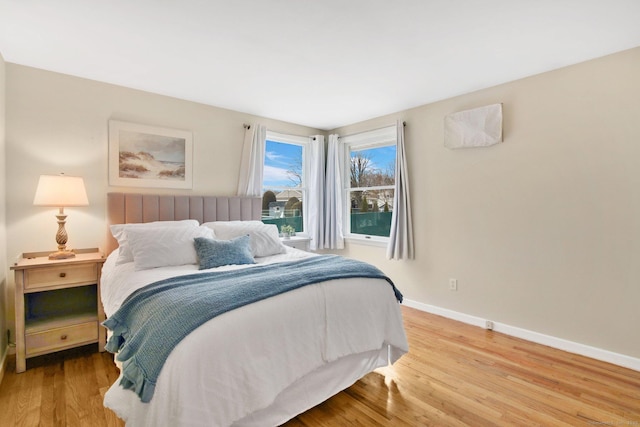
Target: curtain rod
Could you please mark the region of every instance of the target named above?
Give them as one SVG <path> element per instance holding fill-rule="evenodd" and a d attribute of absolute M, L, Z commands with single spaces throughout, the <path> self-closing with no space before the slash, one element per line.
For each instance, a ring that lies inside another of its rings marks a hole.
<path fill-rule="evenodd" d="M 247 130 L 251 128 L 251 125 L 249 124 L 244 123 L 243 126 L 244 129 L 248 129 Z M 387 127 L 393 126 L 395 124 L 391 124 L 393 125 L 383 126 L 379 128 L 368 130 L 370 131 L 380 129 Z M 407 125 L 406 121 L 402 121 L 403 127 L 406 127 Z M 280 133 L 284 133 L 282 132 L 277 132 Z M 367 132 L 365 131 L 364 131 L 362 132 Z M 315 137 L 314 138 L 315 140 Z"/>
<path fill-rule="evenodd" d="M 397 123 L 392 123 L 394 124 L 387 125 L 372 129 L 365 130 L 346 135 L 339 135 L 339 138 L 342 138 L 360 134 L 362 133 L 375 131 L 381 129 L 382 129 L 397 125 Z M 403 128 L 404 127 L 408 126 L 407 125 L 406 121 L 402 121 Z"/>
<path fill-rule="evenodd" d="M 274 131 L 271 132 L 278 133 L 285 135 L 289 135 L 299 137 L 312 137 L 314 141 L 315 140 L 318 139 L 314 136 L 306 136 L 289 134 L 284 132 Z M 243 126 L 244 129 L 247 130 L 251 129 L 251 125 L 249 124 L 244 123 Z"/>

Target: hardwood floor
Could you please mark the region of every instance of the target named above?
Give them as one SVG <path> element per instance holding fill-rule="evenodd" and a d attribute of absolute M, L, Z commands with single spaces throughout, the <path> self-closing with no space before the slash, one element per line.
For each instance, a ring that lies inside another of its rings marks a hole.
<path fill-rule="evenodd" d="M 368 375 L 346 390 L 285 424 L 286 427 L 311 426 L 554 426 L 640 426 L 640 372 L 601 362 L 403 307 L 403 313 L 411 351 L 393 366 L 380 369 Z M 0 386 L 0 426 L 123 426 L 122 421 L 102 406 L 102 397 L 118 374 L 109 354 L 96 352 L 95 346 L 29 360 L 26 373 L 16 374 L 11 361 Z"/>
<path fill-rule="evenodd" d="M 98 353 L 96 344 L 27 360 L 27 372 L 15 374 L 15 356 L 10 359 L 7 370 L 0 386 L 0 426 L 124 426 L 123 422 L 116 417 L 111 411 L 103 407 L 102 396 L 119 375 L 110 353 Z"/>

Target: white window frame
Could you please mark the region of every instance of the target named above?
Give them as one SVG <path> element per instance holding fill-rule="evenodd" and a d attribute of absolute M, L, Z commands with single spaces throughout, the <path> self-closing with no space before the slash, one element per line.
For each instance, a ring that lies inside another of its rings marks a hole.
<path fill-rule="evenodd" d="M 308 216 L 307 212 L 308 206 L 308 192 L 307 181 L 310 168 L 310 161 L 308 153 L 308 149 L 310 142 L 310 138 L 305 136 L 291 135 L 275 132 L 267 130 L 266 134 L 265 145 L 266 148 L 266 141 L 270 141 L 287 144 L 297 145 L 302 147 L 302 185 L 299 189 L 302 194 L 303 216 L 303 231 L 295 233 L 305 238 L 308 234 L 308 227 L 307 222 Z M 292 187 L 277 187 L 277 189 L 287 189 Z"/>
<path fill-rule="evenodd" d="M 344 157 L 345 161 L 344 170 L 344 219 L 343 231 L 345 239 L 358 243 L 369 244 L 377 246 L 386 246 L 389 241 L 389 236 L 379 236 L 351 233 L 351 184 L 349 171 L 351 170 L 351 152 L 356 151 L 395 145 L 397 145 L 397 130 L 395 125 L 347 136 L 340 138 L 344 148 Z M 381 186 L 379 187 L 360 187 L 361 190 L 382 189 L 387 188 L 395 190 L 395 186 Z M 397 172 L 398 171 L 394 171 L 394 179 Z"/>

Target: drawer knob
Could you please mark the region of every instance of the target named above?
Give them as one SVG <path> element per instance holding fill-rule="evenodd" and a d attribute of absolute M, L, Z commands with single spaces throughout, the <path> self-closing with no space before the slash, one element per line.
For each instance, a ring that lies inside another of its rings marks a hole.
<path fill-rule="evenodd" d="M 68 336 L 65 334 L 61 336 L 60 339 L 62 340 L 66 340 Z"/>
<path fill-rule="evenodd" d="M 65 272 L 61 272 L 59 275 L 59 277 L 63 278 L 66 277 L 66 273 Z"/>

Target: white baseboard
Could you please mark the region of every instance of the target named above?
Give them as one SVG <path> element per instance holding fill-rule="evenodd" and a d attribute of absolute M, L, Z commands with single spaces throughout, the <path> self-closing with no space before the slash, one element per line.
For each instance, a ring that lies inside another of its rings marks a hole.
<path fill-rule="evenodd" d="M 494 331 L 558 349 L 603 361 L 634 370 L 640 371 L 640 359 L 598 348 L 578 343 L 528 330 L 493 321 Z M 485 328 L 486 319 L 427 304 L 421 303 L 416 301 L 405 299 L 402 303 L 409 307 L 455 320 L 483 328 Z"/>

